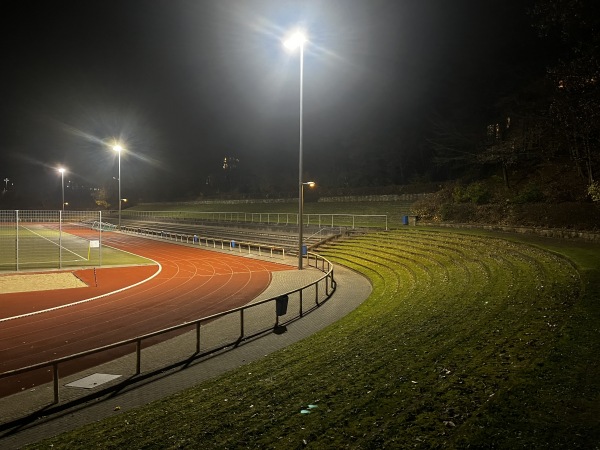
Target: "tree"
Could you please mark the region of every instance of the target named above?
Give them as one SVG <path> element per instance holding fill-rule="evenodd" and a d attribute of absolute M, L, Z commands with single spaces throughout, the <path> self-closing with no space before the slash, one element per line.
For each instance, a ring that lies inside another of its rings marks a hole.
<path fill-rule="evenodd" d="M 100 188 L 98 189 L 94 189 L 91 193 L 91 195 L 94 200 L 96 205 L 100 207 L 105 209 L 109 209 L 111 205 L 108 201 L 109 197 L 109 196 L 106 189 L 104 188 Z"/>
<path fill-rule="evenodd" d="M 548 76 L 554 87 L 552 102 L 550 112 L 555 124 L 556 135 L 571 157 L 579 173 L 592 184 L 600 162 L 600 2 L 592 0 L 538 0 L 532 12 L 539 34 L 548 39 L 555 39 L 560 52 L 560 57 L 548 71 Z"/>

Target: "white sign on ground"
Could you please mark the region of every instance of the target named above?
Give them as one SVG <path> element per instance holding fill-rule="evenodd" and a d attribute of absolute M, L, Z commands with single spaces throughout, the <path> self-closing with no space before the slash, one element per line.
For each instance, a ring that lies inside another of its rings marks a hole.
<path fill-rule="evenodd" d="M 96 373 L 91 375 L 75 381 L 65 385 L 68 387 L 72 387 L 88 389 L 92 389 L 96 387 L 109 382 L 117 378 L 121 377 L 121 375 L 104 374 Z"/>

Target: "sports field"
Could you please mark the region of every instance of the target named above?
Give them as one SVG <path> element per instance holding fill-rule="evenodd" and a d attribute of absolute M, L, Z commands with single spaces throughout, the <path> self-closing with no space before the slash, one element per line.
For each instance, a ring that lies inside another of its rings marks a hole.
<path fill-rule="evenodd" d="M 84 225 L 77 223 L 66 223 L 62 224 L 38 222 L 20 223 L 18 227 L 12 224 L 3 223 L 0 229 L 0 271 L 32 270 L 55 269 L 73 267 L 96 267 L 104 265 L 137 264 L 148 264 L 148 260 L 139 256 L 121 251 L 103 244 L 100 232 L 89 225 Z"/>
<path fill-rule="evenodd" d="M 82 284 L 66 289 L 62 286 L 52 289 L 45 285 L 25 291 L 0 294 L 0 346 L 3 358 L 0 362 L 0 373 L 71 355 L 205 317 L 247 304 L 268 287 L 273 271 L 293 270 L 292 266 L 247 258 L 116 233 L 104 232 L 104 240 L 116 252 L 135 256 L 146 265 L 109 267 L 55 272 L 46 276 L 72 275 Z M 30 389 L 50 379 L 46 369 L 3 379 L 0 388 L 0 397 L 26 388 Z M 63 376 L 131 352 L 129 347 L 88 359 L 82 358 L 60 369 Z M 16 276 L 31 284 L 40 275 L 27 272 Z M 264 319 L 270 326 L 272 319 L 270 315 Z M 203 346 L 212 342 L 206 338 Z"/>
<path fill-rule="evenodd" d="M 423 448 L 596 448 L 600 440 L 600 374 L 597 362 L 600 346 L 597 323 L 600 319 L 599 297 L 600 251 L 598 245 L 514 235 L 418 228 L 371 234 L 330 245 L 321 251 L 329 258 L 368 276 L 373 286 L 373 293 L 361 307 L 329 328 L 289 348 L 172 397 L 41 443 L 36 448 L 98 447 L 173 448 L 179 447 L 228 448 Z"/>

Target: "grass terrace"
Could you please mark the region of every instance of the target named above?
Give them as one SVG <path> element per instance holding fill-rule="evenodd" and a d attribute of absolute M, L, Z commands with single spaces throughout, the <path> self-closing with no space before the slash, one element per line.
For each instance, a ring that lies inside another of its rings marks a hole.
<path fill-rule="evenodd" d="M 37 444 L 33 448 L 411 448 L 597 448 L 600 444 L 600 368 L 597 363 L 600 352 L 600 247 L 585 243 L 418 227 L 370 234 L 330 244 L 321 251 L 327 258 L 350 267 L 371 279 L 373 293 L 361 307 L 335 324 L 305 340 L 230 373 L 163 400 Z"/>

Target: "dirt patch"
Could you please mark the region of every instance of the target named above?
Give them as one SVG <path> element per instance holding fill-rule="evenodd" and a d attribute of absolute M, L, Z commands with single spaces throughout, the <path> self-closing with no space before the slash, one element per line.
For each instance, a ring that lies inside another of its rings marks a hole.
<path fill-rule="evenodd" d="M 62 273 L 39 274 L 25 274 L 0 276 L 0 294 L 38 291 L 87 287 L 86 284 L 70 272 L 60 272 Z"/>

